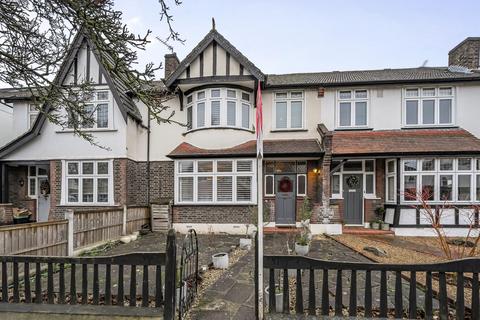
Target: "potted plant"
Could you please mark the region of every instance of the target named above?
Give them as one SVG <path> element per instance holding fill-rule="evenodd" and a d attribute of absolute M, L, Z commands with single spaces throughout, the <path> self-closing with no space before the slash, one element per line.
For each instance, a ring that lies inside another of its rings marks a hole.
<path fill-rule="evenodd" d="M 245 238 L 240 238 L 240 249 L 250 250 L 252 246 L 252 238 L 254 238 L 255 233 L 258 221 L 258 210 L 256 206 L 250 206 L 251 219 L 251 223 L 245 224 L 246 230 L 245 234 Z M 264 202 L 263 207 L 263 223 L 264 225 L 269 222 L 270 214 L 270 208 L 267 202 Z M 249 232 L 250 228 L 253 231 Z"/>
<path fill-rule="evenodd" d="M 28 209 L 24 208 L 18 209 L 19 208 L 14 208 L 13 211 L 13 223 L 16 224 L 21 224 L 30 222 L 30 219 L 31 213 Z"/>
<path fill-rule="evenodd" d="M 283 310 L 283 290 L 281 286 L 279 285 L 275 285 L 275 302 L 276 307 L 275 310 L 277 313 L 281 313 Z M 268 285 L 265 289 L 265 299 L 267 307 L 269 306 L 269 299 L 270 289 Z"/>
<path fill-rule="evenodd" d="M 382 220 L 381 226 L 381 230 L 385 230 L 386 231 L 390 230 L 390 224 L 383 221 Z"/>
<path fill-rule="evenodd" d="M 305 197 L 300 209 L 301 221 L 300 223 L 301 231 L 295 243 L 295 252 L 299 255 L 304 255 L 308 254 L 310 242 L 312 237 L 310 229 L 310 222 L 312 211 L 312 207 L 308 197 Z"/>
<path fill-rule="evenodd" d="M 373 220 L 370 223 L 371 229 L 378 230 L 380 229 L 380 223 L 382 222 L 377 219 Z"/>
<path fill-rule="evenodd" d="M 382 224 L 383 224 L 383 218 L 385 211 L 385 210 L 381 205 L 374 210 L 375 214 L 375 220 L 372 221 L 371 224 L 372 229 L 378 230 L 380 229 Z"/>
<path fill-rule="evenodd" d="M 212 257 L 213 267 L 216 269 L 227 269 L 229 265 L 229 258 L 228 253 L 224 252 L 222 252 L 212 255 Z"/>

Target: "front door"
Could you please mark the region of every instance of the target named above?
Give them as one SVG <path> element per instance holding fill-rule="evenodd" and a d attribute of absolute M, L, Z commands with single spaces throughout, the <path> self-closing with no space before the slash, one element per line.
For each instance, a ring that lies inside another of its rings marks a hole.
<path fill-rule="evenodd" d="M 345 224 L 350 225 L 359 225 L 363 224 L 363 176 L 359 174 L 343 174 L 343 186 L 344 208 L 344 220 Z"/>
<path fill-rule="evenodd" d="M 37 184 L 37 221 L 39 222 L 48 221 L 48 217 L 50 209 L 50 193 L 47 186 L 48 184 L 48 177 L 38 177 Z"/>
<path fill-rule="evenodd" d="M 296 220 L 296 207 L 295 203 L 296 191 L 296 175 L 275 175 L 275 192 L 276 196 L 275 203 L 275 208 L 276 224 L 283 225 L 290 225 L 295 224 Z"/>

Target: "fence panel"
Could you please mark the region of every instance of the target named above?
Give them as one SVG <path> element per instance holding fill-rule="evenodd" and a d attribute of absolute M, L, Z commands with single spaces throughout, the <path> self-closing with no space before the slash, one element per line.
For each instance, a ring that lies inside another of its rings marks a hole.
<path fill-rule="evenodd" d="M 127 221 L 126 230 L 127 234 L 130 234 L 141 229 L 141 226 L 145 224 L 150 223 L 150 208 L 148 207 L 128 207 L 127 210 Z"/>
<path fill-rule="evenodd" d="M 115 240 L 122 236 L 123 209 L 107 209 L 103 210 L 79 211 L 74 212 L 74 249 L 77 249 L 93 245 L 110 240 Z"/>
<path fill-rule="evenodd" d="M 0 255 L 46 255 L 63 256 L 67 255 L 68 229 L 67 231 L 68 220 L 62 220 L 60 221 L 55 221 L 4 226 L 0 227 Z"/>

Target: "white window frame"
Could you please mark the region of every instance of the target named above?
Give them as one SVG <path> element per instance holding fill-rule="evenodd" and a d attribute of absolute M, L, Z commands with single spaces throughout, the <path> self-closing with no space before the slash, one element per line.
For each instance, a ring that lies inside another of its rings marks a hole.
<path fill-rule="evenodd" d="M 114 205 L 113 166 L 113 159 L 98 159 L 92 160 L 84 159 L 82 160 L 62 160 L 62 188 L 61 205 L 72 206 L 110 206 Z M 83 178 L 92 178 L 94 182 L 93 188 L 94 202 L 83 202 Z M 108 179 L 108 202 L 98 202 L 98 187 L 97 189 L 98 179 Z M 72 202 L 68 200 L 68 179 L 78 179 L 78 202 Z M 94 169 L 93 174 L 82 174 L 82 163 L 93 163 L 93 167 Z M 102 162 L 108 163 L 108 174 L 98 174 L 98 163 Z M 78 163 L 79 173 L 77 174 L 68 174 L 68 163 Z"/>
<path fill-rule="evenodd" d="M 273 91 L 273 108 L 272 112 L 273 116 L 272 123 L 272 131 L 290 131 L 305 130 L 306 126 L 306 98 L 305 91 L 301 90 L 291 90 L 287 91 Z M 301 127 L 292 127 L 291 118 L 291 106 L 292 102 L 302 102 L 302 120 L 301 118 L 302 123 Z M 277 120 L 276 113 L 277 115 L 277 110 L 276 106 L 277 102 L 286 102 L 287 110 L 286 128 L 279 128 L 277 124 Z M 292 93 L 302 93 L 302 98 L 292 98 Z M 281 94 L 285 93 L 287 97 L 285 98 L 277 98 L 277 94 Z"/>
<path fill-rule="evenodd" d="M 296 196 L 304 197 L 306 196 L 308 191 L 307 188 L 308 183 L 307 180 L 307 174 L 297 174 L 297 185 Z M 305 177 L 305 181 L 304 188 L 305 186 L 305 191 L 304 193 L 300 193 L 299 190 L 299 177 L 301 176 Z"/>
<path fill-rule="evenodd" d="M 450 127 L 456 125 L 456 87 L 452 86 L 446 85 L 444 86 L 432 86 L 410 87 L 403 88 L 402 93 L 402 127 Z M 434 100 L 434 106 L 435 118 L 433 124 L 423 124 L 423 100 Z M 451 123 L 440 123 L 440 99 L 451 99 Z M 417 124 L 407 124 L 407 101 L 417 101 Z M 423 94 L 424 89 L 435 89 L 435 96 L 428 96 Z M 453 93 L 450 95 L 440 95 L 440 89 L 450 88 Z M 414 89 L 418 90 L 418 96 L 407 97 L 407 90 L 412 90 Z"/>
<path fill-rule="evenodd" d="M 340 188 L 339 189 L 339 193 L 333 193 L 333 188 L 330 187 L 331 199 L 343 199 L 343 174 L 362 174 L 363 183 L 362 190 L 364 199 L 377 199 L 376 192 L 376 159 L 353 159 L 351 161 L 362 161 L 362 170 L 358 171 L 350 171 L 344 170 L 344 165 L 342 164 L 341 168 L 331 176 L 339 176 L 340 178 L 339 184 Z M 366 175 L 373 175 L 373 193 L 366 193 Z M 365 162 L 368 161 L 373 161 L 373 171 L 366 171 Z"/>
<path fill-rule="evenodd" d="M 27 108 L 27 117 L 28 127 L 30 130 L 34 124 L 40 112 L 37 106 L 33 104 L 28 104 Z M 35 116 L 34 120 L 32 122 L 31 116 Z"/>
<path fill-rule="evenodd" d="M 185 97 L 186 104 L 184 109 L 192 108 L 192 117 L 191 128 L 186 127 L 186 132 L 203 129 L 233 128 L 238 129 L 252 131 L 253 116 L 253 92 L 249 92 L 239 89 L 227 87 L 216 87 L 212 88 L 195 91 L 186 96 Z M 218 101 L 220 104 L 220 121 L 218 125 L 212 125 L 212 121 L 211 107 L 213 101 Z M 205 106 L 205 114 L 204 125 L 198 128 L 197 119 L 197 108 L 198 104 L 203 102 Z M 228 102 L 235 102 L 235 125 L 229 125 L 228 123 Z M 248 123 L 248 127 L 243 127 L 242 111 L 243 105 L 249 106 Z M 216 90 L 220 90 L 220 97 L 212 97 L 212 91 Z M 235 97 L 229 97 L 227 93 L 229 91 L 235 91 Z M 206 96 L 202 99 L 198 99 L 198 93 L 203 92 Z M 243 100 L 243 94 L 248 94 L 250 100 Z M 188 121 L 187 111 L 185 112 L 186 124 Z M 190 102 L 187 101 L 191 98 Z"/>
<path fill-rule="evenodd" d="M 86 126 L 85 128 L 80 122 L 78 127 L 81 127 L 83 131 L 104 131 L 111 130 L 115 127 L 113 125 L 114 119 L 113 112 L 114 114 L 113 105 L 114 100 L 112 92 L 108 87 L 100 87 L 96 87 L 92 94 L 92 98 L 88 101 L 85 102 L 85 106 L 89 105 L 93 105 L 93 111 L 91 115 L 92 119 L 95 121 L 92 123 L 92 127 Z M 98 120 L 97 115 L 98 105 L 107 104 L 108 115 L 107 120 L 107 127 L 98 127 Z M 102 92 L 108 92 L 108 100 L 98 100 L 98 93 Z M 63 131 L 70 131 L 73 129 L 69 126 L 70 127 Z M 71 115 L 67 115 L 67 117 L 71 117 Z"/>
<path fill-rule="evenodd" d="M 370 93 L 368 89 L 362 88 L 358 88 L 356 89 L 345 89 L 337 90 L 336 95 L 336 105 L 335 112 L 336 122 L 335 120 L 336 129 L 362 129 L 369 128 L 370 122 Z M 356 102 L 366 102 L 366 125 L 355 125 Z M 340 103 L 350 103 L 350 126 L 342 126 L 340 120 Z M 356 98 L 355 94 L 357 91 L 366 91 L 367 97 L 365 98 Z M 341 92 L 345 92 L 349 90 L 351 94 L 350 98 L 341 98 Z"/>
<path fill-rule="evenodd" d="M 256 178 L 256 159 L 248 158 L 240 158 L 236 159 L 228 158 L 222 158 L 216 159 L 207 158 L 203 159 L 183 159 L 175 160 L 175 175 L 174 173 L 175 181 L 175 203 L 181 205 L 251 205 L 257 203 Z M 217 201 L 217 176 L 232 176 L 232 201 Z M 241 201 L 237 200 L 237 178 L 246 176 L 251 177 L 251 201 Z M 212 177 L 212 201 L 198 201 L 198 177 Z M 179 179 L 182 177 L 193 177 L 193 201 L 180 201 L 180 186 Z M 198 172 L 198 161 L 213 161 L 213 167 L 212 172 Z M 218 172 L 217 165 L 219 161 L 232 161 L 232 172 Z M 252 165 L 252 170 L 248 172 L 240 171 L 237 170 L 237 163 L 242 161 L 251 161 Z M 189 172 L 181 173 L 179 169 L 180 165 L 184 161 L 193 161 L 193 172 Z"/>
<path fill-rule="evenodd" d="M 405 204 L 418 204 L 420 201 L 412 200 L 405 200 L 404 187 L 404 175 L 412 175 L 417 176 L 417 192 L 421 191 L 421 180 L 423 175 L 435 175 L 435 185 L 434 200 L 427 201 L 428 203 L 437 204 L 441 204 L 445 203 L 450 204 L 457 203 L 461 204 L 476 203 L 480 202 L 480 199 L 476 199 L 476 176 L 480 174 L 480 169 L 477 169 L 476 163 L 480 158 L 464 156 L 465 157 L 437 157 L 415 158 L 401 158 L 400 177 L 400 203 Z M 470 175 L 470 200 L 458 200 L 458 175 Z M 445 175 L 452 175 L 452 200 L 445 201 L 440 198 L 440 177 Z M 435 170 L 431 171 L 422 171 L 421 162 L 424 159 L 431 159 L 433 158 L 435 162 Z M 463 158 L 467 158 L 471 159 L 471 170 L 458 170 L 458 160 Z M 450 170 L 440 170 L 440 159 L 453 159 L 453 168 Z M 410 160 L 417 160 L 417 171 L 405 171 L 404 162 Z"/>
<path fill-rule="evenodd" d="M 395 159 L 386 159 L 385 162 L 385 202 L 388 203 L 396 203 L 397 201 L 397 160 Z M 388 199 L 389 191 L 390 191 L 388 185 L 388 179 L 393 177 L 394 184 L 393 187 L 393 191 L 394 199 L 392 200 Z M 388 164 L 390 163 L 393 162 L 394 166 L 394 171 L 392 172 L 388 172 Z"/>

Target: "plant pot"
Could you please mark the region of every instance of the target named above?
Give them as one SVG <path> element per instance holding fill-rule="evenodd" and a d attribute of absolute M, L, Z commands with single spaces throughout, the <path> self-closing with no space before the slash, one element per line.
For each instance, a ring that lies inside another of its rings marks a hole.
<path fill-rule="evenodd" d="M 24 217 L 15 217 L 13 218 L 13 222 L 14 224 L 18 224 L 29 223 L 30 221 L 30 216 L 26 216 Z"/>
<path fill-rule="evenodd" d="M 229 265 L 229 262 L 228 253 L 217 253 L 212 256 L 213 267 L 217 269 L 227 269 Z"/>
<path fill-rule="evenodd" d="M 380 224 L 377 222 L 372 222 L 371 224 L 371 228 L 377 230 L 381 229 L 380 228 Z"/>
<path fill-rule="evenodd" d="M 279 313 L 283 312 L 283 293 L 281 292 L 279 293 L 275 293 L 275 298 L 276 306 L 275 310 L 278 314 Z M 268 285 L 265 289 L 265 303 L 268 309 L 269 303 L 269 288 Z"/>
<path fill-rule="evenodd" d="M 240 241 L 240 249 L 249 250 L 251 249 L 252 245 L 252 239 L 248 238 L 241 238 Z"/>
<path fill-rule="evenodd" d="M 305 245 L 302 245 L 298 243 L 295 243 L 295 252 L 299 255 L 303 256 L 307 254 L 308 254 L 309 250 L 309 244 Z"/>
<path fill-rule="evenodd" d="M 382 223 L 381 225 L 381 229 L 386 231 L 390 230 L 390 224 L 388 223 Z"/>
<path fill-rule="evenodd" d="M 187 283 L 185 282 L 183 282 L 182 294 L 182 298 L 184 301 L 186 296 L 187 290 Z M 177 287 L 176 290 L 176 303 L 179 303 L 180 301 L 180 287 Z"/>

